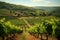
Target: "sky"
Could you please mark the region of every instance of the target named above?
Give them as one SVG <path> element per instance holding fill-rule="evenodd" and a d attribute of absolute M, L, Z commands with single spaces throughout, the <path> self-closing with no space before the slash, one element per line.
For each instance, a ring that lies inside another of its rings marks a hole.
<path fill-rule="evenodd" d="M 60 6 L 60 0 L 0 0 L 1 1 L 13 4 L 21 5 L 28 6 Z"/>

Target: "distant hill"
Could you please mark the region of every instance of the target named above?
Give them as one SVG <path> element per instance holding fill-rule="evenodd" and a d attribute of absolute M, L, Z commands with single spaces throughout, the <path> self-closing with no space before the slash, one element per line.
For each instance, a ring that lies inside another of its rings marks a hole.
<path fill-rule="evenodd" d="M 55 6 L 57 7 L 51 7 L 41 6 L 37 6 L 33 8 L 37 9 L 41 9 L 47 11 L 53 11 L 57 9 L 59 9 L 60 11 L 60 7 Z"/>
<path fill-rule="evenodd" d="M 31 7 L 24 6 L 20 5 L 10 4 L 11 3 L 0 2 L 0 9 L 5 9 L 17 11 L 19 10 L 20 11 L 33 11 L 35 10 Z"/>
<path fill-rule="evenodd" d="M 46 7 L 42 6 L 37 6 L 32 8 L 39 9 L 40 10 L 41 9 L 48 12 L 52 15 L 57 15 L 58 16 L 59 15 L 60 17 L 60 7 L 55 6 L 57 7 L 48 7 L 44 6 Z"/>
<path fill-rule="evenodd" d="M 0 15 L 4 15 L 9 14 L 7 15 L 14 14 L 21 17 L 22 16 L 44 16 L 48 15 L 49 16 L 51 15 L 54 16 L 52 15 L 57 16 L 59 15 L 60 17 L 60 7 L 38 7 L 40 6 L 36 7 L 29 7 L 21 5 L 12 4 L 4 2 L 0 2 Z"/>
<path fill-rule="evenodd" d="M 0 14 L 8 14 L 9 13 L 10 14 L 15 13 L 16 14 L 20 14 L 20 16 L 39 16 L 35 14 L 41 13 L 39 12 L 43 10 L 34 9 L 33 7 L 30 7 L 19 5 L 12 4 L 4 2 L 0 2 L 0 11 L 1 9 Z M 9 11 L 11 12 L 8 12 Z"/>

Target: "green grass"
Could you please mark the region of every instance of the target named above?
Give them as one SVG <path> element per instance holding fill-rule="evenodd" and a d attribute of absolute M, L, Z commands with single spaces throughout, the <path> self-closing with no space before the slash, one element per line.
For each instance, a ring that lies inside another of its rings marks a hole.
<path fill-rule="evenodd" d="M 6 18 L 6 21 L 10 21 L 12 24 L 23 27 L 27 27 L 27 24 L 23 21 L 25 20 L 19 19 L 15 18 L 17 17 L 9 16 L 0 16 L 0 19 L 5 18 Z M 55 17 L 51 16 L 46 16 L 48 17 L 43 17 L 33 18 L 35 17 L 29 18 L 30 17 L 25 18 L 32 26 L 36 24 L 37 23 L 39 23 L 44 20 L 55 19 L 59 19 L 60 21 L 60 18 Z"/>
<path fill-rule="evenodd" d="M 51 16 L 46 16 L 48 17 L 44 16 L 46 17 L 42 17 L 34 18 L 26 18 L 26 19 L 32 26 L 41 22 L 41 21 L 53 19 L 60 20 L 60 18 L 55 17 Z"/>
<path fill-rule="evenodd" d="M 1 15 L 4 14 L 2 15 L 6 14 L 10 14 L 10 11 L 6 9 L 0 9 L 0 15 Z"/>
<path fill-rule="evenodd" d="M 9 20 L 12 24 L 20 26 L 26 25 L 25 22 L 21 19 L 15 19 L 13 20 Z"/>
<path fill-rule="evenodd" d="M 21 19 L 17 19 L 16 17 L 10 16 L 0 16 L 0 19 L 5 18 L 7 22 L 8 21 L 9 21 L 13 24 L 19 26 L 23 26 L 21 27 L 27 26 L 23 20 Z"/>
<path fill-rule="evenodd" d="M 0 16 L 0 19 L 4 18 L 8 21 L 9 20 L 18 19 L 16 17 L 10 16 Z"/>

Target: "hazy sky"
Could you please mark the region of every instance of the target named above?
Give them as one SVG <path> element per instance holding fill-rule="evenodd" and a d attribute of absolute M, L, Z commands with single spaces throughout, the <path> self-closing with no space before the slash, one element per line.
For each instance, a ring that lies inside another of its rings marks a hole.
<path fill-rule="evenodd" d="M 60 0 L 0 0 L 1 1 L 2 1 L 15 4 L 28 6 L 60 6 Z"/>

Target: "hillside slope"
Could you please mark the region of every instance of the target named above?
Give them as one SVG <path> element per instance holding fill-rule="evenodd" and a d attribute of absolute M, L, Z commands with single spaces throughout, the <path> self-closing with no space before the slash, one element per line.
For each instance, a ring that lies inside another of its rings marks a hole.
<path fill-rule="evenodd" d="M 10 14 L 14 14 L 18 16 L 18 17 L 21 16 L 19 17 L 23 16 L 27 16 L 25 17 L 32 16 L 52 16 L 50 15 L 55 16 L 60 16 L 60 7 L 29 7 L 20 5 L 12 4 L 4 2 L 0 2 L 0 15 Z"/>
<path fill-rule="evenodd" d="M 39 9 L 40 10 L 41 9 L 50 13 L 50 15 L 53 15 L 60 16 L 60 7 L 57 6 L 53 7 L 48 7 L 44 6 L 46 7 L 42 6 L 37 6 L 32 8 Z"/>
<path fill-rule="evenodd" d="M 22 5 L 15 5 L 15 4 L 6 3 L 6 2 L 0 2 L 0 9 L 1 11 L 0 11 L 0 14 L 7 14 L 7 13 L 10 13 L 11 14 L 11 13 L 14 13 L 14 14 L 20 14 L 20 16 L 35 16 L 37 14 L 37 12 L 43 11 L 42 10 L 38 10 L 31 7 L 23 6 Z M 7 11 L 7 12 L 6 11 Z M 9 11 L 9 12 L 8 11 Z M 6 12 L 6 13 L 5 13 Z"/>

